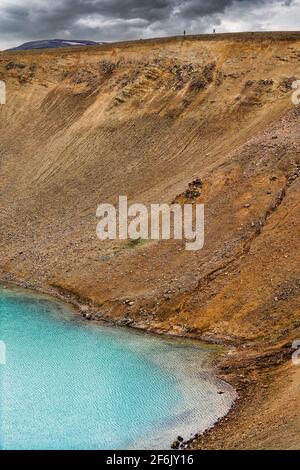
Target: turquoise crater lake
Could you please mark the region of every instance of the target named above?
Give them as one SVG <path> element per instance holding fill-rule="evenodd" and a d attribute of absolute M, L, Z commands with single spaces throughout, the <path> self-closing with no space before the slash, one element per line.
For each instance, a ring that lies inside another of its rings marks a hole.
<path fill-rule="evenodd" d="M 168 449 L 173 440 L 179 435 L 188 438 L 194 433 L 205 430 L 230 409 L 235 395 L 232 388 L 214 376 L 210 364 L 210 358 L 216 352 L 213 348 L 175 339 L 169 340 L 120 328 L 97 325 L 82 321 L 72 308 L 58 301 L 25 290 L 0 287 L 0 340 L 6 344 L 6 365 L 0 365 L 0 448 L 5 450 L 12 449 L 86 449 Z"/>

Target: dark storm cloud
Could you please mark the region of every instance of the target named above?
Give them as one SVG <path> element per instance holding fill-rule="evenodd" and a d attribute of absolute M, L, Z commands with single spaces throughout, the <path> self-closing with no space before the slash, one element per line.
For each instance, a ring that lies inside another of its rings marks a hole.
<path fill-rule="evenodd" d="M 23 0 L 0 0 L 0 44 L 11 41 L 19 42 L 34 39 L 61 37 L 79 39 L 84 38 L 105 41 L 139 37 L 144 34 L 148 36 L 159 34 L 177 34 L 182 32 L 182 28 L 187 29 L 192 32 L 202 32 L 207 28 L 207 24 L 219 24 L 224 13 L 228 8 L 232 8 L 232 18 L 235 19 L 235 10 L 241 7 L 250 9 L 269 4 L 280 4 L 291 5 L 295 0 L 27 0 L 25 5 Z"/>
<path fill-rule="evenodd" d="M 251 2 L 248 0 L 211 0 L 207 1 L 191 0 L 181 1 L 180 11 L 183 16 L 188 18 L 192 18 L 196 16 L 205 16 L 224 12 L 226 8 L 227 8 L 233 4 L 252 4 L 256 3 L 258 4 L 267 3 L 263 0 L 251 0 Z"/>

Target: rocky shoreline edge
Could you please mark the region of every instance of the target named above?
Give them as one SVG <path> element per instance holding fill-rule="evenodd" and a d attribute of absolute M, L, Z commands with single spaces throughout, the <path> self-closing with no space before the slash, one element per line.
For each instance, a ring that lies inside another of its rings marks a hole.
<path fill-rule="evenodd" d="M 282 364 L 291 353 L 291 348 L 283 348 L 273 354 L 264 355 L 263 350 L 250 361 L 252 367 L 244 367 L 250 362 L 244 358 L 237 360 L 238 349 L 219 339 L 214 340 L 196 335 L 170 332 L 147 325 L 141 325 L 127 318 L 117 320 L 107 317 L 98 317 L 95 313 L 95 306 L 91 307 L 78 296 L 49 287 L 34 285 L 19 279 L 9 279 L 5 276 L 0 276 L 0 284 L 4 286 L 27 289 L 41 294 L 50 296 L 72 306 L 84 321 L 97 322 L 113 326 L 130 328 L 152 334 L 166 337 L 199 341 L 203 343 L 226 347 L 227 352 L 220 354 L 212 363 L 216 377 L 230 385 L 237 391 L 237 397 L 228 413 L 217 420 L 212 426 L 202 433 L 197 433 L 186 441 L 180 435 L 170 444 L 171 449 L 182 450 L 217 449 L 222 448 L 220 436 L 228 432 L 239 432 L 238 428 L 234 430 L 235 423 L 241 413 L 250 401 L 254 400 L 261 389 L 269 389 L 269 375 L 264 374 L 266 368 Z M 264 373 L 254 382 L 252 379 L 253 366 Z M 262 360 L 266 359 L 265 365 Z"/>

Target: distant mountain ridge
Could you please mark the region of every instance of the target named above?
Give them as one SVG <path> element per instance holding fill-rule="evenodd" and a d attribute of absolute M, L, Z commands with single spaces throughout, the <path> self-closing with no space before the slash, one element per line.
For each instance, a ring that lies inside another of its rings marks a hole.
<path fill-rule="evenodd" d="M 97 42 L 86 40 L 75 40 L 53 39 L 48 40 L 44 40 L 34 41 L 28 42 L 16 47 L 9 49 L 10 51 L 17 50 L 27 50 L 38 49 L 59 48 L 67 47 L 84 46 L 95 46 L 101 44 Z"/>

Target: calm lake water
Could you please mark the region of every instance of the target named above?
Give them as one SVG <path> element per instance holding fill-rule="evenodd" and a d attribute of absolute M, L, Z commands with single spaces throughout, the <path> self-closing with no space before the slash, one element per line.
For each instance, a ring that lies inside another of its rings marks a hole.
<path fill-rule="evenodd" d="M 233 389 L 213 376 L 209 363 L 210 356 L 215 353 L 215 349 L 185 341 L 169 340 L 124 329 L 91 324 L 83 321 L 65 304 L 25 290 L 0 287 L 0 339 L 6 343 L 6 365 L 0 365 L 0 449 L 130 449 L 134 448 L 167 449 L 179 434 L 188 439 L 191 434 L 204 430 L 229 410 L 235 395 Z"/>

